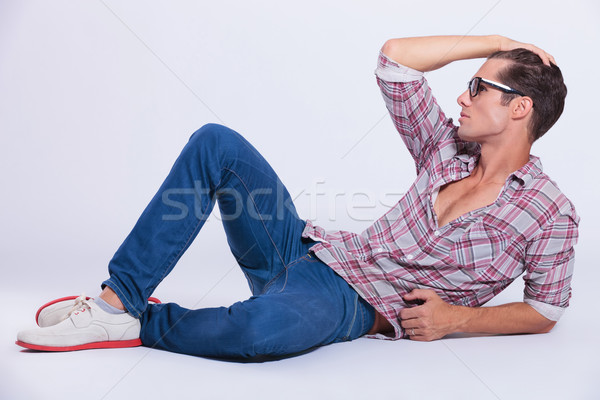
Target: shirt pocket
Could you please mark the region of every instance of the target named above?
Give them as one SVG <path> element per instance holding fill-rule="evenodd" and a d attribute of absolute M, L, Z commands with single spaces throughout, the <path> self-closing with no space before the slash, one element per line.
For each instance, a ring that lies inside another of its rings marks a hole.
<path fill-rule="evenodd" d="M 474 223 L 453 243 L 450 253 L 451 258 L 456 262 L 458 268 L 460 268 L 471 277 L 479 281 L 496 281 L 511 278 L 505 275 L 503 271 L 494 266 L 494 261 L 500 257 L 506 250 L 514 238 L 510 233 L 488 225 L 480 220 Z"/>

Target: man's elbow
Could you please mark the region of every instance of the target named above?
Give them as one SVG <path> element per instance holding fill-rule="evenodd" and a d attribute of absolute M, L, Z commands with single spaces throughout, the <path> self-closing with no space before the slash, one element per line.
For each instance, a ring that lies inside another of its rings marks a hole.
<path fill-rule="evenodd" d="M 388 39 L 383 45 L 381 49 L 381 52 L 387 56 L 389 58 L 393 60 L 396 60 L 396 58 L 401 51 L 401 43 L 402 39 Z"/>
<path fill-rule="evenodd" d="M 540 324 L 539 328 L 534 332 L 532 333 L 549 333 L 553 328 L 556 325 L 557 321 L 547 320 Z"/>
<path fill-rule="evenodd" d="M 529 321 L 530 329 L 530 333 L 547 333 L 551 331 L 556 324 L 558 322 L 547 318 L 538 311 L 534 309 L 531 305 L 527 304 L 529 310 L 529 315 L 527 318 Z"/>
<path fill-rule="evenodd" d="M 390 39 L 386 41 L 381 48 L 380 51 L 389 58 L 391 58 L 391 55 L 393 43 L 393 39 Z"/>

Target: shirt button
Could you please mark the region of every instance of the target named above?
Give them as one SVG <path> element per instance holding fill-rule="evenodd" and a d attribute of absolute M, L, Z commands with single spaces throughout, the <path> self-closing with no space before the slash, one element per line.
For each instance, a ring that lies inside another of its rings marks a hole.
<path fill-rule="evenodd" d="M 440 231 L 439 230 L 435 230 L 434 233 L 435 236 L 439 236 L 440 235 Z"/>
<path fill-rule="evenodd" d="M 382 248 L 377 248 L 375 251 L 375 252 L 380 253 L 384 251 L 384 249 Z"/>
<path fill-rule="evenodd" d="M 410 254 L 409 254 L 405 257 L 409 260 L 412 260 L 414 257 L 414 255 Z"/>

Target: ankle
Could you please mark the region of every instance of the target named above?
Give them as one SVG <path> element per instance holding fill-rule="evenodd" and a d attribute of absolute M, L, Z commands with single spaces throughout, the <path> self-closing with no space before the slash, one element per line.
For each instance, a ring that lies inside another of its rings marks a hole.
<path fill-rule="evenodd" d="M 121 310 L 125 311 L 125 307 L 116 294 L 110 287 L 106 286 L 105 287 L 99 296 L 100 298 L 110 305 L 120 310 Z"/>

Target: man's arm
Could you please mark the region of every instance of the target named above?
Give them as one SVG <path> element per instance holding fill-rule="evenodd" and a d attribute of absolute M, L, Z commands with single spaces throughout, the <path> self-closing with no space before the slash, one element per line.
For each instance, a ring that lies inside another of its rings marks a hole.
<path fill-rule="evenodd" d="M 478 57 L 485 57 L 500 49 L 506 49 L 522 47 L 530 48 L 542 55 L 547 54 L 534 46 L 518 42 L 496 35 L 490 36 L 442 36 L 390 39 L 383 46 L 376 71 L 377 81 L 392 120 L 413 158 L 418 173 L 424 164 L 437 149 L 437 144 L 446 139 L 458 139 L 452 121 L 447 118 L 435 100 L 426 80 L 418 70 L 427 71 L 440 67 L 454 60 Z"/>
<path fill-rule="evenodd" d="M 424 301 L 422 305 L 404 309 L 400 311 L 401 325 L 412 340 L 423 341 L 435 340 L 456 332 L 503 334 L 536 333 L 547 333 L 552 329 L 556 322 L 546 318 L 524 302 L 519 302 L 490 307 L 470 307 L 450 305 L 442 300 L 433 290 L 423 289 L 415 289 L 403 298 L 412 302 L 417 299 Z"/>
<path fill-rule="evenodd" d="M 382 52 L 387 56 L 399 64 L 424 72 L 438 69 L 454 61 L 477 58 L 484 58 L 499 50 L 511 50 L 517 48 L 526 48 L 541 56 L 543 63 L 549 66 L 549 62 L 555 63 L 554 58 L 541 49 L 533 45 L 515 41 L 499 35 L 489 35 L 487 36 L 436 36 L 390 39 L 382 46 Z"/>

